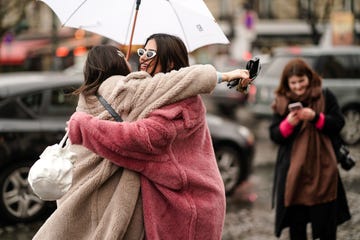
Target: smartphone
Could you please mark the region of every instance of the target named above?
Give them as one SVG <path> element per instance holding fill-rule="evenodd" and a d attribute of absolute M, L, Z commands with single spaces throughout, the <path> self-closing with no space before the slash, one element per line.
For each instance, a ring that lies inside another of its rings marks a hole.
<path fill-rule="evenodd" d="M 248 61 L 246 67 L 247 70 L 249 71 L 250 79 L 254 80 L 258 75 L 261 69 L 260 59 L 258 57 L 254 57 L 254 58 Z"/>
<path fill-rule="evenodd" d="M 293 111 L 301 109 L 303 107 L 301 102 L 294 102 L 296 103 L 292 103 L 288 105 L 288 107 L 289 111 Z"/>
<path fill-rule="evenodd" d="M 253 81 L 258 75 L 261 69 L 260 59 L 258 57 L 254 57 L 254 58 L 248 61 L 246 65 L 246 68 L 249 72 L 249 78 Z M 228 83 L 227 85 L 230 89 L 238 85 L 240 80 L 241 79 L 235 79 Z"/>

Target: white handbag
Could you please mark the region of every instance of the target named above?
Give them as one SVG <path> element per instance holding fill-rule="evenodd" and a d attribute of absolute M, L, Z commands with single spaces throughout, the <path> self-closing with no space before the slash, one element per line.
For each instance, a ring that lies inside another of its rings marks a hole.
<path fill-rule="evenodd" d="M 70 188 L 72 183 L 72 173 L 73 163 L 76 159 L 76 155 L 68 149 L 69 142 L 63 147 L 66 141 L 68 136 L 68 131 L 65 135 L 59 144 L 55 144 L 46 148 L 40 156 L 40 159 L 36 161 L 30 169 L 28 177 L 28 181 L 33 191 L 40 199 L 48 201 L 52 201 L 60 199 Z"/>

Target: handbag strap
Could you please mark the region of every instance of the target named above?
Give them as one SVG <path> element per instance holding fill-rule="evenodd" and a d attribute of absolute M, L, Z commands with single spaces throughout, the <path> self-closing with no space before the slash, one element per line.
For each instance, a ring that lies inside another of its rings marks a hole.
<path fill-rule="evenodd" d="M 63 147 L 65 142 L 66 142 L 66 141 L 68 137 L 68 132 L 67 130 L 64 136 L 61 141 L 60 140 L 59 146 Z"/>
<path fill-rule="evenodd" d="M 96 95 L 98 99 L 100 102 L 104 107 L 111 115 L 116 121 L 121 122 L 123 121 L 119 114 L 117 113 L 116 112 L 111 106 L 101 95 L 97 93 Z"/>

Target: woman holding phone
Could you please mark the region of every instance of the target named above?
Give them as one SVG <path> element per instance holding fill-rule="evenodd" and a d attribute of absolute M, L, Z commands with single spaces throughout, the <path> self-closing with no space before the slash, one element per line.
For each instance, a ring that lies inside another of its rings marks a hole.
<path fill-rule="evenodd" d="M 307 239 L 306 225 L 311 222 L 313 239 L 330 240 L 336 239 L 336 230 L 338 225 L 350 219 L 350 215 L 345 194 L 338 170 L 336 156 L 332 143 L 344 125 L 344 119 L 336 98 L 331 91 L 322 89 L 322 80 L 318 74 L 312 70 L 304 60 L 297 58 L 288 62 L 283 71 L 279 85 L 275 92 L 276 96 L 272 106 L 274 113 L 269 130 L 271 140 L 279 146 L 275 170 L 273 194 L 273 202 L 276 208 L 275 235 L 279 238 L 284 228 L 289 227 L 290 239 Z"/>

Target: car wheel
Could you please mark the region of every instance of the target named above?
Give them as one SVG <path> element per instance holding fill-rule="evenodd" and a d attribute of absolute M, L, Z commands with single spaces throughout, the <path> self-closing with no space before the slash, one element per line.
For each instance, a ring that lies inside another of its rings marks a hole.
<path fill-rule="evenodd" d="M 219 169 L 225 186 L 225 190 L 227 195 L 231 194 L 236 188 L 241 178 L 241 165 L 239 160 L 240 156 L 240 153 L 234 148 L 226 146 L 220 146 L 216 148 L 215 153 Z"/>
<path fill-rule="evenodd" d="M 28 175 L 30 167 L 30 163 L 22 162 L 17 163 L 9 166 L 0 173 L 0 213 L 2 220 L 7 223 L 28 222 L 40 219 L 40 217 L 45 215 L 45 213 L 49 211 L 49 204 L 43 201 L 36 196 L 31 189 L 27 180 Z"/>
<path fill-rule="evenodd" d="M 236 106 L 228 106 L 224 104 L 218 104 L 218 112 L 223 115 L 232 119 L 234 118 L 236 108 L 234 107 Z"/>
<path fill-rule="evenodd" d="M 345 126 L 343 128 L 341 132 L 341 135 L 344 142 L 349 145 L 352 145 L 356 143 L 360 140 L 360 111 L 352 108 L 349 108 L 344 111 L 345 122 Z"/>

